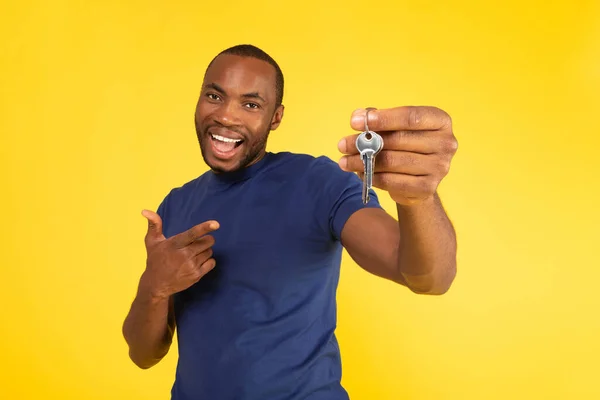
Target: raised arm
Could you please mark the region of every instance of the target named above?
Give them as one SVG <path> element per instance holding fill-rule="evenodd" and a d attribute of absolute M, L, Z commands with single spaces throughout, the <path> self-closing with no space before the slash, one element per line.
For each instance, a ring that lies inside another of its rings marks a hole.
<path fill-rule="evenodd" d="M 414 292 L 420 294 L 440 295 L 448 291 L 456 275 L 456 240 L 454 230 L 442 207 L 437 196 L 417 207 L 405 208 L 398 204 L 398 221 L 381 209 L 375 208 L 365 208 L 354 213 L 343 228 L 341 242 L 356 263 L 367 271 L 381 277 L 404 285 Z"/>
<path fill-rule="evenodd" d="M 391 109 L 369 111 L 368 128 L 381 134 L 384 140 L 384 148 L 376 159 L 373 186 L 387 191 L 397 205 L 397 220 L 383 210 L 375 208 L 366 208 L 353 213 L 344 226 L 341 239 L 350 256 L 364 269 L 374 274 L 405 285 L 415 293 L 426 294 L 444 294 L 450 287 L 456 274 L 456 238 L 454 229 L 443 207 L 437 192 L 438 185 L 448 172 L 451 160 L 457 149 L 457 142 L 452 131 L 450 116 L 434 107 L 400 107 Z M 340 166 L 343 170 L 358 172 L 362 178 L 363 165 L 354 145 L 356 135 L 343 138 L 339 145 L 340 152 L 346 154 L 340 161 Z M 356 110 L 350 123 L 355 130 L 364 130 L 365 110 Z"/>

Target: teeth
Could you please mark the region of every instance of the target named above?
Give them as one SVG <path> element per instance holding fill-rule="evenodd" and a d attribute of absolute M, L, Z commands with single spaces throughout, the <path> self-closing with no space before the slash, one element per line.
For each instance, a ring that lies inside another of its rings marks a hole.
<path fill-rule="evenodd" d="M 224 142 L 234 143 L 238 143 L 242 141 L 241 139 L 232 139 L 228 138 L 218 135 L 211 134 L 212 137 L 217 140 Z"/>

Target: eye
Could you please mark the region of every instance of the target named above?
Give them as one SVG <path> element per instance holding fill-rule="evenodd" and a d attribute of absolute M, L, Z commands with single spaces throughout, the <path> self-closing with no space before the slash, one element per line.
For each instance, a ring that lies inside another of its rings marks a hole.
<path fill-rule="evenodd" d="M 257 109 L 261 107 L 258 104 L 254 103 L 248 103 L 245 105 L 252 109 Z"/>
<path fill-rule="evenodd" d="M 207 96 L 209 99 L 214 100 L 216 101 L 220 99 L 220 97 L 216 94 L 212 93 L 208 93 Z"/>

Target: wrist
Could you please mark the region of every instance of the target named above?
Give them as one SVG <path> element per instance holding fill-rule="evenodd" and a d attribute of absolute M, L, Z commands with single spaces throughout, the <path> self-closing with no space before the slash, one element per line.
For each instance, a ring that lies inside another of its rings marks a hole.
<path fill-rule="evenodd" d="M 157 283 L 157 280 L 146 270 L 142 275 L 140 279 L 139 288 L 139 295 L 153 302 L 159 302 L 167 300 L 170 296 L 167 290 Z"/>
<path fill-rule="evenodd" d="M 417 213 L 423 210 L 428 210 L 436 205 L 437 194 L 434 194 L 424 199 L 422 199 L 411 201 L 396 201 L 397 210 L 399 214 L 409 215 Z"/>

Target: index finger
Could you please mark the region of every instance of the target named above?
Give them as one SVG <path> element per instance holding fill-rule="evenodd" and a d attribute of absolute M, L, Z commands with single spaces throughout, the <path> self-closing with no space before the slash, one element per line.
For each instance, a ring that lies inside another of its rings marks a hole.
<path fill-rule="evenodd" d="M 368 124 L 369 130 L 378 132 L 379 131 L 433 131 L 442 129 L 450 125 L 451 121 L 449 115 L 439 108 L 427 106 L 404 106 L 395 108 L 381 109 L 373 109 L 368 112 Z M 360 131 L 365 130 L 365 109 L 358 109 L 353 112 L 351 119 L 351 128 Z"/>
<path fill-rule="evenodd" d="M 174 245 L 178 248 L 182 248 L 192 243 L 201 237 L 219 228 L 219 223 L 213 220 L 209 220 L 194 226 L 186 231 L 180 233 L 172 237 L 171 239 Z"/>

